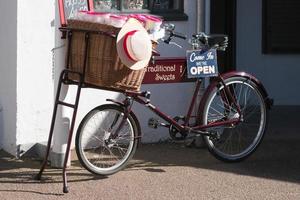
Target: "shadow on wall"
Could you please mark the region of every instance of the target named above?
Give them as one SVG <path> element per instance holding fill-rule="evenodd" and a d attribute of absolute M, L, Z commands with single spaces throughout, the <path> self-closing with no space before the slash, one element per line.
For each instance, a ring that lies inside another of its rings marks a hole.
<path fill-rule="evenodd" d="M 1 104 L 0 102 L 0 149 L 2 149 L 4 136 L 4 129 L 3 114 L 3 110 L 2 112 L 3 108 Z"/>

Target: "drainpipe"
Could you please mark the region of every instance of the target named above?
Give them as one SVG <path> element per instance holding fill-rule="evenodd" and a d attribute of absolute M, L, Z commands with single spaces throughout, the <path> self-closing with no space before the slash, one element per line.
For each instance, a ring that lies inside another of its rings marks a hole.
<path fill-rule="evenodd" d="M 201 32 L 210 33 L 210 0 L 197 0 L 197 32 Z M 204 81 L 204 84 L 201 86 L 204 86 L 204 88 L 201 88 L 203 92 L 205 88 L 209 85 L 209 79 L 206 78 Z"/>
<path fill-rule="evenodd" d="M 204 28 L 206 33 L 210 33 L 210 12 L 211 8 L 210 10 L 211 5 L 211 1 L 209 0 L 204 0 L 205 2 L 205 6 L 204 4 L 205 8 L 205 15 Z"/>
<path fill-rule="evenodd" d="M 197 33 L 202 32 L 206 32 L 205 27 L 206 13 L 206 9 L 205 4 L 206 6 L 206 0 L 197 0 L 196 24 L 196 31 Z M 194 144 L 197 148 L 201 148 L 205 147 L 205 144 L 201 136 L 197 134 L 193 142 Z M 205 84 L 201 84 L 201 90 L 198 97 L 198 102 L 200 102 L 201 97 L 204 92 L 205 86 L 207 85 L 205 79 Z M 195 115 L 197 115 L 197 109 L 195 109 Z"/>
<path fill-rule="evenodd" d="M 210 0 L 197 0 L 197 17 L 196 21 L 197 29 L 196 27 L 197 33 L 201 32 L 210 33 Z M 204 84 L 202 84 L 202 92 L 209 84 L 209 79 L 205 78 L 207 79 L 204 79 Z"/>
<path fill-rule="evenodd" d="M 197 32 L 201 32 L 210 33 L 210 4 L 211 4 L 210 0 L 197 0 L 197 20 Z"/>
<path fill-rule="evenodd" d="M 197 19 L 195 20 L 197 20 L 196 24 L 197 22 L 197 27 L 196 29 L 197 33 L 200 32 L 205 32 L 205 18 L 206 20 L 205 12 L 206 14 L 205 9 L 205 1 L 207 0 L 197 0 Z"/>

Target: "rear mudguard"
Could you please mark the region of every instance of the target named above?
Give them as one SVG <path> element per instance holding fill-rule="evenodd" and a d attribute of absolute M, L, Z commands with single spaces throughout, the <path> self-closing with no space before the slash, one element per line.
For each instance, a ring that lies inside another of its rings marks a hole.
<path fill-rule="evenodd" d="M 265 88 L 261 82 L 256 78 L 252 75 L 245 72 L 239 72 L 234 71 L 226 73 L 225 73 L 220 76 L 225 80 L 229 78 L 236 77 L 242 77 L 250 80 L 254 82 L 257 86 L 262 95 L 267 107 L 267 109 L 271 109 L 271 108 L 273 104 L 273 99 L 270 98 Z M 215 79 L 217 80 L 213 80 L 205 91 L 201 100 L 200 105 L 198 111 L 198 119 L 201 119 L 202 114 L 201 114 L 204 108 L 207 97 L 214 87 L 215 87 L 219 84 L 219 80 Z"/>
<path fill-rule="evenodd" d="M 222 76 L 224 80 L 233 77 L 243 77 L 249 79 L 255 83 L 256 83 L 257 86 L 259 90 L 263 96 L 264 99 L 268 109 L 270 109 L 272 107 L 273 103 L 273 99 L 270 98 L 265 88 L 261 82 L 255 77 L 252 75 L 245 72 L 239 72 L 233 71 L 220 75 Z"/>
<path fill-rule="evenodd" d="M 141 142 L 141 135 L 142 137 L 141 131 L 141 127 L 137 117 L 133 111 L 131 109 L 130 114 L 132 118 L 133 118 L 136 123 L 136 124 L 138 131 L 138 147 L 140 146 Z M 106 101 L 108 101 L 118 105 L 125 108 L 125 106 L 123 102 L 111 99 L 106 99 Z"/>

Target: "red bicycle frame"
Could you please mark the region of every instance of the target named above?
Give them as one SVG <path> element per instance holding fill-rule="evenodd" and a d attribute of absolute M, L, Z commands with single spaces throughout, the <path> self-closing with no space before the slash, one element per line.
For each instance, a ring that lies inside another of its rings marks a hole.
<path fill-rule="evenodd" d="M 172 118 L 167 115 L 154 105 L 151 104 L 148 98 L 145 97 L 145 92 L 132 92 L 128 91 L 124 93 L 125 96 L 133 99 L 133 101 L 137 102 L 145 106 L 160 117 L 170 124 L 175 127 L 181 132 L 186 132 L 190 133 L 191 132 L 205 135 L 209 135 L 211 134 L 205 131 L 206 129 L 221 126 L 231 125 L 240 122 L 241 118 L 237 119 L 232 119 L 224 121 L 218 121 L 210 123 L 206 125 L 198 124 L 195 125 L 197 126 L 191 126 L 190 127 L 189 122 L 192 117 L 192 112 L 195 106 L 197 96 L 200 90 L 201 82 L 202 84 L 201 80 L 197 80 L 196 85 L 190 105 L 186 116 L 185 117 L 185 121 L 183 125 L 179 123 Z M 218 78 L 224 87 L 225 88 L 225 92 L 229 98 L 229 100 L 236 108 L 240 116 L 241 116 L 241 112 L 239 107 L 237 104 L 235 99 L 230 91 L 230 90 L 226 85 L 223 80 L 222 75 L 219 75 Z M 197 116 L 195 117 L 199 117 L 201 116 Z"/>

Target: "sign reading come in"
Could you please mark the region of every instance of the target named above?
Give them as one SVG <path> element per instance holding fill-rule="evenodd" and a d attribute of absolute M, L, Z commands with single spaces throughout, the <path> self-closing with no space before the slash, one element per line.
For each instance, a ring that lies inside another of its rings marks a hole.
<path fill-rule="evenodd" d="M 215 49 L 211 49 L 206 51 L 200 50 L 187 51 L 187 60 L 188 78 L 200 78 L 216 76 L 218 75 L 217 57 L 217 53 Z"/>

